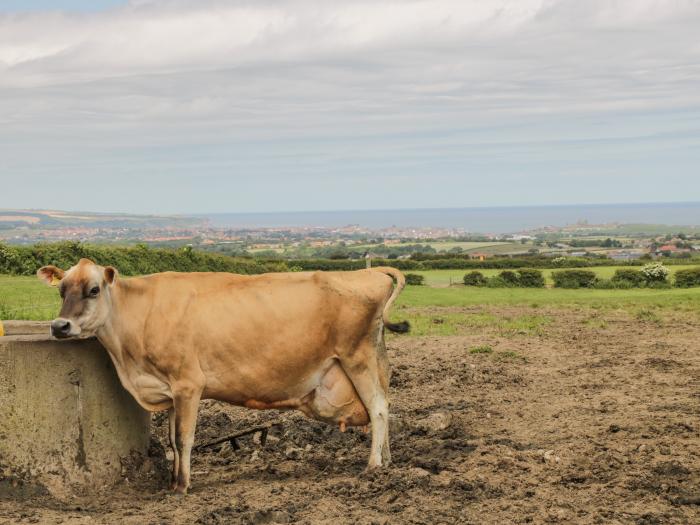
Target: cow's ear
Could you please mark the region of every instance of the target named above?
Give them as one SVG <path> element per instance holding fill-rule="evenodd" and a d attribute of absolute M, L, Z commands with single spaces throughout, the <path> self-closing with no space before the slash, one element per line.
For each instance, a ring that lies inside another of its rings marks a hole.
<path fill-rule="evenodd" d="M 104 276 L 105 280 L 109 285 L 113 285 L 116 281 L 118 276 L 118 271 L 113 267 L 109 266 L 104 269 Z"/>
<path fill-rule="evenodd" d="M 37 277 L 48 285 L 53 286 L 57 286 L 61 279 L 64 277 L 65 273 L 63 270 L 52 265 L 48 265 L 41 268 L 37 271 Z"/>

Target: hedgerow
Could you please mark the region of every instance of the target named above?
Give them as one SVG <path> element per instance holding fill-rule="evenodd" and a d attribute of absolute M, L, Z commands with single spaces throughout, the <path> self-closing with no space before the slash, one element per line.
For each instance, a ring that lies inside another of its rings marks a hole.
<path fill-rule="evenodd" d="M 214 271 L 247 274 L 255 274 L 276 271 L 288 271 L 285 261 L 264 262 L 253 259 L 237 258 L 195 251 L 188 247 L 181 249 L 154 249 L 141 244 L 130 247 L 101 246 L 72 242 L 47 243 L 30 246 L 11 246 L 0 243 L 0 273 L 19 275 L 33 275 L 42 266 L 51 264 L 66 269 L 74 265 L 82 258 L 88 258 L 101 265 L 110 265 L 116 267 L 122 275 L 140 275 L 165 271 L 198 272 Z"/>
<path fill-rule="evenodd" d="M 534 269 L 521 269 L 516 272 L 509 270 L 502 271 L 496 276 L 486 278 L 481 272 L 473 271 L 464 275 L 463 281 L 466 286 L 484 286 L 492 288 L 517 287 L 540 288 L 545 286 L 545 280 L 541 271 Z"/>
<path fill-rule="evenodd" d="M 424 283 L 424 276 L 419 274 L 407 273 L 405 276 L 406 284 L 409 285 L 423 285 Z"/>
<path fill-rule="evenodd" d="M 696 267 L 694 268 L 686 269 L 677 271 L 675 275 L 675 286 L 681 288 L 697 287 L 700 286 L 700 267 Z"/>
<path fill-rule="evenodd" d="M 554 286 L 560 288 L 588 288 L 593 286 L 597 280 L 596 275 L 593 271 L 576 269 L 578 270 L 565 270 L 553 272 L 552 277 L 554 282 Z"/>

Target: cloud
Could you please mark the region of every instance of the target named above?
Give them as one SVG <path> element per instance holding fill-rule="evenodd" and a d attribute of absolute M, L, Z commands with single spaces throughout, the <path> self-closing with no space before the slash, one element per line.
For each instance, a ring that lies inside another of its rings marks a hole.
<path fill-rule="evenodd" d="M 610 163 L 611 143 L 632 156 L 653 148 L 661 158 L 697 144 L 700 73 L 700 2 L 692 0 L 322 0 L 152 1 L 136 1 L 100 13 L 37 12 L 0 14 L 0 155 L 0 175 L 22 173 L 70 175 L 110 169 L 127 178 L 176 169 L 197 171 L 197 176 L 223 177 L 222 173 L 253 173 L 263 178 L 298 173 L 328 177 L 354 166 L 359 176 L 440 170 L 446 181 L 483 166 L 501 166 L 500 174 L 508 172 L 503 155 L 522 166 L 518 173 L 532 173 L 548 162 L 551 172 L 588 154 Z M 680 142 L 659 138 L 671 133 L 684 135 Z M 117 169 L 109 162 L 121 162 L 130 169 Z"/>

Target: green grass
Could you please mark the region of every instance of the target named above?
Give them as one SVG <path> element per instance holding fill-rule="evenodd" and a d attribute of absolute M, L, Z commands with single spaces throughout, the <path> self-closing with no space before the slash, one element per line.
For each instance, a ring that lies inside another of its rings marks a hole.
<path fill-rule="evenodd" d="M 545 315 L 533 315 L 510 318 L 499 318 L 487 313 L 464 314 L 451 311 L 434 313 L 435 307 L 454 307 L 520 305 L 534 308 L 584 307 L 594 309 L 604 308 L 629 310 L 632 316 L 643 310 L 670 309 L 675 311 L 700 313 L 700 288 L 658 290 L 653 289 L 606 290 L 584 289 L 577 290 L 505 288 L 499 289 L 467 287 L 439 288 L 428 286 L 408 286 L 403 291 L 392 314 L 393 319 L 408 318 L 413 324 L 413 334 L 448 335 L 458 334 L 471 328 L 492 327 L 505 334 L 514 335 L 521 333 L 536 334 L 547 323 Z M 55 318 L 59 310 L 60 300 L 57 290 L 41 283 L 34 277 L 21 277 L 0 275 L 0 319 L 22 319 L 43 320 Z M 591 318 L 591 325 L 605 322 Z M 606 270 L 611 275 L 614 270 L 609 267 L 595 270 Z M 422 274 L 453 272 L 449 271 L 422 272 Z M 670 267 L 672 271 L 685 266 Z M 457 270 L 457 275 L 465 273 Z"/>
<path fill-rule="evenodd" d="M 610 308 L 649 307 L 670 308 L 678 310 L 700 312 L 700 288 L 678 289 L 645 289 L 611 290 L 583 289 L 574 290 L 564 289 L 487 288 L 465 287 L 443 288 L 434 288 L 426 286 L 407 286 L 397 301 L 397 306 L 409 309 L 417 307 L 453 307 L 487 305 L 537 305 L 537 307 L 583 306 L 591 308 Z M 396 309 L 392 315 L 397 318 L 406 313 Z"/>
<path fill-rule="evenodd" d="M 35 277 L 24 277 L 0 275 L 0 319 L 48 320 L 56 317 L 60 308 L 60 298 L 57 289 L 49 287 L 42 283 Z"/>
<path fill-rule="evenodd" d="M 476 330 L 488 328 L 495 330 L 500 335 L 506 337 L 512 337 L 520 335 L 538 335 L 542 333 L 544 327 L 552 321 L 549 317 L 542 315 L 521 315 L 512 317 L 479 312 L 469 313 L 442 311 L 435 312 L 420 308 L 412 308 L 395 314 L 396 318 L 400 316 L 411 324 L 411 334 L 415 336 L 422 336 L 426 335 L 437 336 L 466 334 Z"/>
<path fill-rule="evenodd" d="M 489 354 L 493 353 L 493 349 L 491 346 L 487 345 L 480 345 L 482 346 L 478 346 L 470 348 L 469 351 L 470 354 Z"/>
<path fill-rule="evenodd" d="M 436 250 L 441 251 L 448 251 L 453 248 L 457 247 L 462 248 L 465 252 L 476 251 L 483 251 L 487 253 L 493 253 L 497 252 L 502 248 L 508 250 L 513 250 L 517 249 L 521 246 L 519 243 L 505 242 L 453 242 L 447 241 L 445 242 L 434 242 L 426 243 Z"/>
<path fill-rule="evenodd" d="M 498 353 L 494 356 L 496 360 L 502 361 L 506 360 L 526 362 L 527 361 L 525 357 L 513 351 L 504 351 Z"/>
<path fill-rule="evenodd" d="M 427 270 L 425 271 L 410 271 L 410 273 L 415 273 L 425 276 L 425 285 L 436 287 L 444 287 L 453 284 L 462 284 L 464 275 L 474 270 Z M 590 267 L 584 269 L 594 271 L 598 277 L 608 279 L 612 277 L 617 269 L 626 268 L 640 269 L 642 267 L 618 266 L 607 266 L 603 267 Z M 667 267 L 672 275 L 679 270 L 697 267 L 697 265 L 671 265 Z M 484 276 L 489 277 L 495 276 L 503 270 L 498 269 L 487 269 L 483 270 L 476 270 L 481 272 Z M 551 276 L 552 272 L 561 269 L 543 269 L 542 272 L 548 284 L 553 282 Z"/>
<path fill-rule="evenodd" d="M 653 309 L 647 308 L 642 308 L 637 311 L 635 315 L 636 319 L 640 321 L 645 323 L 662 324 L 662 320 L 660 316 Z"/>

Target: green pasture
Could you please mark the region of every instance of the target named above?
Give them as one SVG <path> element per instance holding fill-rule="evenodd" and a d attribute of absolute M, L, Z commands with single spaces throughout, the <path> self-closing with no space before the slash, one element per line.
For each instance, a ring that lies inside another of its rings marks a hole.
<path fill-rule="evenodd" d="M 58 290 L 42 283 L 35 277 L 0 275 L 0 319 L 46 320 L 55 317 L 59 310 L 60 300 Z"/>
<path fill-rule="evenodd" d="M 700 312 L 700 288 L 678 289 L 633 289 L 617 290 L 545 288 L 541 289 L 525 288 L 492 288 L 470 287 L 436 288 L 425 286 L 407 286 L 397 301 L 397 307 L 406 309 L 426 307 L 460 307 L 484 305 L 492 306 L 511 305 L 526 305 L 534 307 L 578 307 L 601 308 L 621 308 L 625 309 L 636 306 L 659 308 L 670 308 L 675 310 Z M 397 318 L 401 316 L 400 310 L 393 315 Z"/>
<path fill-rule="evenodd" d="M 425 276 L 425 285 L 433 287 L 446 287 L 452 284 L 462 284 L 464 275 L 475 270 L 428 270 L 424 271 L 407 271 L 403 273 L 413 273 Z M 594 271 L 599 278 L 604 278 L 608 279 L 612 277 L 617 269 L 626 268 L 640 269 L 642 267 L 618 266 L 600 267 L 582 268 L 582 269 Z M 677 270 L 692 268 L 698 265 L 671 265 L 667 266 L 672 276 Z M 551 284 L 553 282 L 551 276 L 552 272 L 560 270 L 563 268 L 558 268 L 554 269 L 541 269 L 547 283 Z M 477 270 L 487 277 L 492 277 L 504 270 L 501 269 L 489 269 L 481 270 Z"/>
<path fill-rule="evenodd" d="M 663 319 L 675 316 L 700 322 L 700 288 L 680 289 L 632 289 L 624 290 L 570 289 L 547 288 L 541 289 L 513 288 L 487 288 L 467 287 L 437 288 L 425 286 L 408 286 L 400 296 L 391 314 L 393 321 L 408 320 L 411 324 L 411 335 L 416 336 L 430 335 L 435 336 L 463 334 L 481 330 L 490 330 L 504 337 L 538 336 L 543 334 L 548 324 L 554 320 L 555 312 L 570 309 L 589 312 L 588 326 L 598 329 L 607 327 L 606 312 L 623 311 L 632 318 L 644 322 L 662 323 Z M 526 310 L 510 314 L 491 309 L 505 306 L 526 307 Z"/>
<path fill-rule="evenodd" d="M 447 241 L 443 242 L 435 242 L 423 243 L 429 245 L 436 250 L 441 251 L 448 251 L 454 248 L 460 248 L 466 252 L 479 250 L 491 253 L 495 253 L 504 248 L 508 251 L 521 247 L 520 243 L 504 242 L 497 242 L 493 241 L 489 242 L 472 242 Z"/>
<path fill-rule="evenodd" d="M 500 250 L 511 251 L 522 246 L 520 243 L 497 241 L 432 241 L 422 242 L 420 240 L 413 242 L 405 242 L 394 244 L 388 243 L 384 246 L 391 247 L 413 246 L 418 244 L 423 245 L 427 245 L 438 251 L 447 251 L 457 247 L 466 252 L 478 250 L 490 253 L 494 253 Z M 350 245 L 346 247 L 353 250 L 371 250 L 378 246 L 373 244 Z"/>
<path fill-rule="evenodd" d="M 659 310 L 700 314 L 700 288 L 680 289 L 632 289 L 618 290 L 578 289 L 574 290 L 550 288 L 539 289 L 509 288 L 446 287 L 450 274 L 457 282 L 462 280 L 463 270 L 442 270 L 422 272 L 434 286 L 406 286 L 391 314 L 395 320 L 407 319 L 413 324 L 413 335 L 433 334 L 444 335 L 458 333 L 461 328 L 493 327 L 505 335 L 522 334 L 537 335 L 550 320 L 538 312 L 537 308 L 625 309 L 635 315 Z M 0 319 L 18 319 L 41 320 L 54 318 L 59 311 L 60 300 L 57 290 L 41 283 L 34 277 L 23 277 L 0 275 Z M 497 316 L 485 312 L 466 315 L 456 310 L 460 307 L 477 307 L 526 306 L 532 309 L 533 314 L 512 318 Z M 594 268 L 602 276 L 611 276 L 615 267 Z M 495 274 L 497 270 L 486 270 L 487 275 Z M 684 267 L 675 266 L 669 268 L 674 271 Z"/>

